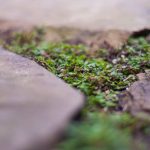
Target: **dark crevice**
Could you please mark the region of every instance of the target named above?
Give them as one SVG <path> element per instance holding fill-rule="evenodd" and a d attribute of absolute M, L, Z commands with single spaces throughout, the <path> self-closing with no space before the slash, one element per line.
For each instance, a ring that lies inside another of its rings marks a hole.
<path fill-rule="evenodd" d="M 150 29 L 145 29 L 138 31 L 134 32 L 131 36 L 133 38 L 146 37 L 149 35 L 150 35 Z"/>

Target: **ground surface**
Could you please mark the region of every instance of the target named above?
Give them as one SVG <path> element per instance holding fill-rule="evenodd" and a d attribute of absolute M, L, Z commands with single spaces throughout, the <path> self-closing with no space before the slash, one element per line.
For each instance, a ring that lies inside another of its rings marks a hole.
<path fill-rule="evenodd" d="M 148 150 L 150 134 L 149 123 L 149 83 L 150 55 L 150 48 L 149 31 L 143 31 L 147 33 L 144 37 L 142 32 L 132 35 L 121 48 L 115 48 L 104 40 L 97 41 L 94 48 L 85 41 L 79 40 L 78 43 L 69 43 L 72 41 L 54 42 L 46 41 L 44 37 L 47 36 L 47 29 L 38 28 L 32 31 L 20 33 L 10 32 L 8 36 L 1 40 L 2 45 L 9 50 L 34 60 L 59 77 L 72 86 L 78 89 L 84 93 L 86 97 L 86 104 L 80 115 L 81 116 L 80 121 L 74 122 L 70 128 L 69 128 L 67 136 L 57 148 L 61 150 L 74 150 L 78 149 L 81 150 L 86 149 L 93 150 L 121 150 L 119 149 L 128 150 L 136 149 L 143 150 Z M 125 100 L 120 96 L 125 92 L 127 96 L 124 95 Z M 94 35 L 88 33 L 89 37 Z M 94 39 L 90 38 L 92 44 Z M 100 35 L 105 33 L 99 32 Z"/>
<path fill-rule="evenodd" d="M 133 30 L 148 28 L 150 27 L 150 5 L 149 0 L 135 0 L 131 1 L 117 0 L 97 0 L 93 2 L 89 0 L 82 0 L 78 1 L 68 0 L 47 0 L 39 1 L 20 0 L 4 1 L 0 0 L 1 3 L 0 8 L 0 43 L 4 48 L 35 61 L 57 76 L 62 79 L 67 83 L 81 91 L 86 96 L 86 102 L 85 106 L 76 119 L 69 128 L 64 139 L 57 145 L 57 149 L 64 150 L 135 150 L 149 150 L 150 130 L 150 117 L 149 119 L 150 105 L 149 94 L 150 88 L 149 84 L 150 54 L 150 30 L 143 30 L 133 34 Z M 36 118 L 39 122 L 32 131 L 35 131 L 40 124 L 41 113 L 32 114 L 31 118 Z M 52 25 L 56 27 L 48 27 L 31 29 L 34 25 L 38 26 L 43 25 Z M 10 64 L 6 66 L 3 64 L 7 69 L 8 76 L 11 75 L 10 70 L 13 69 L 13 65 L 8 70 Z M 64 103 L 63 112 L 69 108 L 65 102 L 71 99 L 66 98 Z M 62 92 L 60 88 L 55 96 L 56 100 Z M 34 127 L 34 119 L 31 122 L 29 117 L 26 122 L 33 123 L 30 126 Z M 5 86 L 11 91 L 10 87 L 4 83 L 1 92 Z M 56 113 L 63 113 L 59 110 L 55 109 Z M 24 90 L 31 94 L 28 88 Z M 29 141 L 34 145 L 37 146 L 34 142 Z M 114 29 L 105 31 L 103 29 Z M 62 26 L 67 26 L 71 28 L 62 27 Z M 44 92 L 46 92 L 45 85 L 44 88 Z M 56 114 L 53 119 L 57 118 Z M 20 128 L 22 132 L 22 124 Z M 61 26 L 58 28 L 55 26 Z M 23 33 L 23 27 L 25 30 Z"/>

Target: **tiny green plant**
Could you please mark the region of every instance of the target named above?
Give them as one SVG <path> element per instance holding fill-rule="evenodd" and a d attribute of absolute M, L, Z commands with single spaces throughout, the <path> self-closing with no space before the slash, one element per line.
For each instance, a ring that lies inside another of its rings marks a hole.
<path fill-rule="evenodd" d="M 106 150 L 127 150 L 132 149 L 132 138 L 131 134 L 135 125 L 134 119 L 129 115 L 123 115 L 120 111 L 118 115 L 119 106 L 117 94 L 128 87 L 132 83 L 137 80 L 136 74 L 143 72 L 150 67 L 150 44 L 143 38 L 133 39 L 129 39 L 127 43 L 121 49 L 115 50 L 115 55 L 112 57 L 110 52 L 106 49 L 100 49 L 90 56 L 89 50 L 85 45 L 72 45 L 65 43 L 51 43 L 43 41 L 44 32 L 40 29 L 37 29 L 29 33 L 14 33 L 9 41 L 2 41 L 4 47 L 12 51 L 27 57 L 31 58 L 63 80 L 72 86 L 82 91 L 85 95 L 87 100 L 85 107 L 82 111 L 82 122 L 73 124 L 68 131 L 68 138 L 60 145 L 60 149 L 67 150 Z"/>

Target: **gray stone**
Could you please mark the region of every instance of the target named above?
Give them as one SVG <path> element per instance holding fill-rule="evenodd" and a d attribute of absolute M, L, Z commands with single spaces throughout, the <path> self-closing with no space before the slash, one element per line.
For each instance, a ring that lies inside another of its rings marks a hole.
<path fill-rule="evenodd" d="M 146 73 L 147 72 L 146 74 L 142 73 L 138 74 L 137 76 L 139 80 L 139 81 L 134 82 L 129 88 L 129 89 L 124 92 L 124 93 L 119 96 L 120 98 L 120 103 L 122 106 L 124 111 L 128 111 L 133 115 L 139 118 L 146 119 L 146 120 L 150 120 L 150 79 L 149 72 L 147 69 Z"/>
<path fill-rule="evenodd" d="M 75 114 L 83 106 L 84 100 L 83 95 L 79 92 L 75 90 L 58 78 L 37 64 L 33 61 L 27 59 L 12 53 L 0 48 L 0 150 L 47 150 L 51 148 L 54 143 L 58 140 L 64 130 L 67 126 L 70 120 Z"/>
<path fill-rule="evenodd" d="M 0 0 L 0 19 L 9 20 L 13 20 L 18 23 L 22 22 L 26 22 L 37 25 L 65 26 L 78 28 L 96 30 L 111 29 L 132 30 L 130 31 L 142 29 L 150 26 L 150 4 L 149 0 L 93 0 L 95 1 L 87 0 L 33 0 L 35 1 L 27 0 Z"/>

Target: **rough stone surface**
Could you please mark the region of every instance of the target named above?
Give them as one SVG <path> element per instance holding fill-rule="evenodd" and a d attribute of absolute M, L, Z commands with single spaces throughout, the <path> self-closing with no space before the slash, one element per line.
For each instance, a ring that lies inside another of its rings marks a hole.
<path fill-rule="evenodd" d="M 33 23 L 31 24 L 40 25 L 65 26 L 86 29 L 98 30 L 103 29 L 109 29 L 134 30 L 138 30 L 146 27 L 150 27 L 150 4 L 149 0 L 97 0 L 93 1 L 89 0 L 44 0 L 5 0 L 0 0 L 0 19 L 17 21 L 17 23 L 24 22 Z"/>
<path fill-rule="evenodd" d="M 141 73 L 137 75 L 139 80 L 140 81 L 137 81 L 130 86 L 128 90 L 121 95 L 120 96 L 121 104 L 124 110 L 124 111 L 128 111 L 132 113 L 135 116 L 144 119 L 150 120 L 150 84 L 149 71 L 148 74 Z"/>
<path fill-rule="evenodd" d="M 3 150 L 49 150 L 52 145 L 57 141 L 59 137 L 66 127 L 70 120 L 77 111 L 82 107 L 84 102 L 83 97 L 80 92 L 76 91 L 59 79 L 37 64 L 33 61 L 27 59 L 12 53 L 4 50 L 0 47 L 0 149 Z"/>

